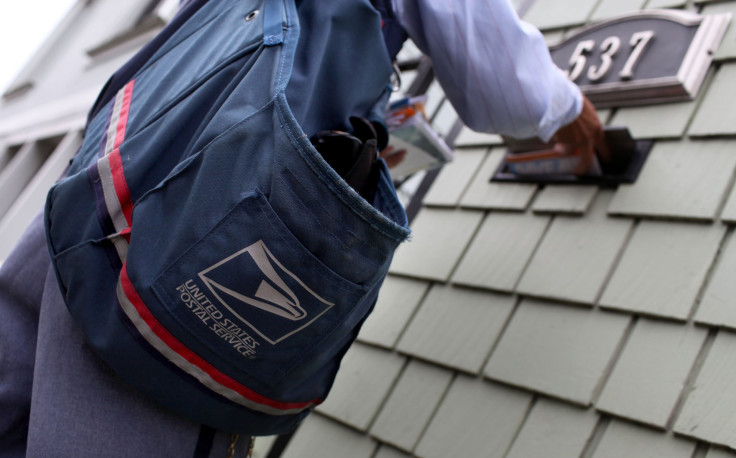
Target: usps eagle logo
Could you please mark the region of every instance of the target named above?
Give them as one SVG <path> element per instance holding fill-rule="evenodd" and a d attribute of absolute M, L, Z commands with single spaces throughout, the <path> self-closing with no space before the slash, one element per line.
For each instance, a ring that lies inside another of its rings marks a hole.
<path fill-rule="evenodd" d="M 271 252 L 263 241 L 259 241 L 237 252 L 202 271 L 197 275 L 221 304 L 231 312 L 235 318 L 250 328 L 270 343 L 276 344 L 304 329 L 329 310 L 334 304 L 321 297 L 310 288 L 294 273 L 288 270 Z"/>

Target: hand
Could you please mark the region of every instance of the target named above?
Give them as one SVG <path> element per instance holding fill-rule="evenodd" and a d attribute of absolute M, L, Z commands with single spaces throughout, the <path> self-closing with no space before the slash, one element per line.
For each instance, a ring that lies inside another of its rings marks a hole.
<path fill-rule="evenodd" d="M 605 162 L 609 161 L 610 153 L 605 142 L 603 129 L 594 106 L 584 94 L 583 96 L 583 107 L 581 113 L 575 121 L 559 129 L 552 139 L 555 144 L 555 149 L 571 152 L 579 148 L 582 152 L 581 162 L 576 171 L 576 174 L 585 174 L 596 159 L 596 150 L 599 161 Z"/>
<path fill-rule="evenodd" d="M 380 152 L 379 157 L 383 158 L 389 168 L 393 168 L 403 161 L 407 153 L 408 152 L 404 149 L 395 152 L 395 146 L 390 145 Z"/>

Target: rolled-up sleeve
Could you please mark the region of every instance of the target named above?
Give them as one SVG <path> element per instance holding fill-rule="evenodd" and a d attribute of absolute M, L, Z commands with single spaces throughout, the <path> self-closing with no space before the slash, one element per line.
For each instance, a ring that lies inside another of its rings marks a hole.
<path fill-rule="evenodd" d="M 417 46 L 431 58 L 437 79 L 464 123 L 473 130 L 499 133 L 518 138 L 538 137 L 547 140 L 561 127 L 573 121 L 582 110 L 582 98 L 579 90 L 552 61 L 541 33 L 532 25 L 521 21 L 508 0 L 392 0 L 397 17 Z"/>

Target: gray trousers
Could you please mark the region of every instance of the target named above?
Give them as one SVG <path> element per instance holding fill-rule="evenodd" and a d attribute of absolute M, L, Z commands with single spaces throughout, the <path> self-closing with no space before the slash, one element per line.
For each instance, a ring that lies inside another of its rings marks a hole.
<path fill-rule="evenodd" d="M 225 457 L 230 440 L 229 436 L 163 410 L 123 383 L 88 347 L 80 330 L 72 320 L 60 294 L 50 264 L 40 215 L 33 222 L 18 245 L 0 269 L 0 458 L 19 457 L 59 457 L 63 458 L 108 457 Z M 248 438 L 239 438 L 235 456 L 244 456 Z"/>

